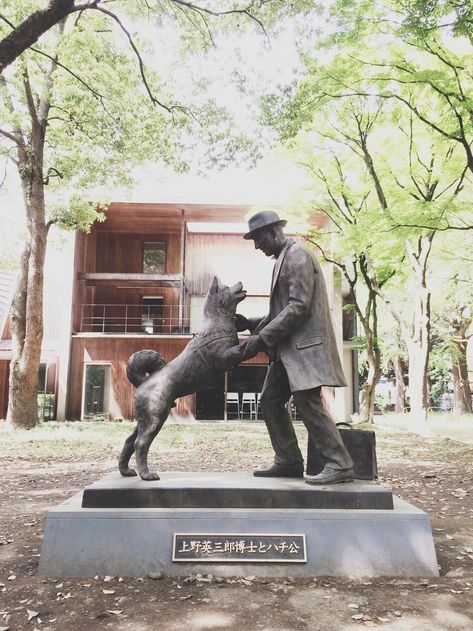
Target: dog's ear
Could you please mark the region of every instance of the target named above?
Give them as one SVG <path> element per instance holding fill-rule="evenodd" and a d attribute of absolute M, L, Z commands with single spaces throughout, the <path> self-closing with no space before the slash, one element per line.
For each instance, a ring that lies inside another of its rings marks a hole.
<path fill-rule="evenodd" d="M 219 281 L 218 277 L 216 276 L 214 276 L 214 277 L 209 288 L 209 293 L 215 293 L 218 291 Z"/>

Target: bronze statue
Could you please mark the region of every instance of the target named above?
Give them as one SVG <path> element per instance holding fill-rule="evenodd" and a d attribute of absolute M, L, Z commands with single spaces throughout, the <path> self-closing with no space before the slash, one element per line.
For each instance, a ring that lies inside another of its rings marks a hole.
<path fill-rule="evenodd" d="M 127 438 L 119 458 L 119 471 L 124 476 L 135 476 L 137 472 L 129 467 L 129 461 L 134 451 L 138 473 L 143 480 L 159 480 L 159 474 L 149 471 L 147 461 L 148 453 L 151 443 L 162 427 L 176 399 L 193 393 L 213 383 L 219 375 L 239 363 L 243 350 L 242 346 L 238 346 L 238 339 L 235 323 L 236 306 L 247 296 L 240 281 L 231 287 L 220 285 L 216 276 L 210 286 L 204 306 L 204 322 L 202 330 L 192 339 L 180 355 L 167 364 L 157 351 L 144 350 L 133 354 L 127 362 L 127 377 L 138 388 L 135 397 L 135 414 L 137 426 L 133 433 Z"/>
<path fill-rule="evenodd" d="M 249 219 L 249 231 L 243 238 L 253 240 L 255 247 L 267 256 L 276 258 L 272 279 L 269 314 L 261 318 L 247 318 L 237 313 L 237 330 L 242 331 L 248 329 L 251 333 L 244 345 L 243 359 L 251 358 L 261 351 L 265 351 L 271 360 L 261 396 L 262 411 L 275 454 L 274 463 L 269 469 L 255 471 L 254 476 L 275 477 L 304 477 L 303 459 L 286 405 L 292 394 L 311 441 L 320 451 L 325 464 L 323 471 L 315 476 L 306 475 L 306 482 L 312 484 L 326 484 L 353 481 L 353 464 L 335 424 L 323 407 L 321 396 L 321 386 L 344 387 L 346 383 L 338 354 L 330 313 L 323 274 L 318 263 L 311 253 L 284 234 L 283 227 L 287 224 L 273 211 L 261 211 Z"/>

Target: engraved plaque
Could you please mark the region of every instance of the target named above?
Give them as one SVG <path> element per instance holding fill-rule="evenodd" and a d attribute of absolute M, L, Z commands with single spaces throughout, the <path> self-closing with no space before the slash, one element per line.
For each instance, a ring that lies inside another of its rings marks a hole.
<path fill-rule="evenodd" d="M 175 533 L 173 539 L 173 552 L 172 561 L 177 562 L 236 562 L 249 563 L 262 562 L 303 563 L 307 562 L 305 534 L 253 534 Z"/>

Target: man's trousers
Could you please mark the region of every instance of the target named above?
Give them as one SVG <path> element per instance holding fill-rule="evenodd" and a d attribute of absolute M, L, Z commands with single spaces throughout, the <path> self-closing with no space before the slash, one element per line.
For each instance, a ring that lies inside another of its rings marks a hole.
<path fill-rule="evenodd" d="M 291 392 L 286 370 L 281 360 L 279 359 L 270 364 L 264 384 L 261 396 L 261 409 L 275 454 L 274 464 L 292 464 L 301 463 L 303 459 L 297 440 L 293 424 L 286 405 L 292 394 L 299 414 L 308 432 L 308 438 L 318 449 L 326 465 L 334 469 L 345 469 L 353 466 L 352 461 L 344 445 L 339 432 L 333 420 L 324 408 L 321 396 L 321 387 Z"/>

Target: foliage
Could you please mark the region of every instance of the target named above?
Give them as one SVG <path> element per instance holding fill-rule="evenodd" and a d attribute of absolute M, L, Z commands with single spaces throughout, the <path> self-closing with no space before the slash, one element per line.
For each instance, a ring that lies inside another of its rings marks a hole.
<path fill-rule="evenodd" d="M 445 347 L 434 345 L 431 354 L 429 364 L 429 378 L 431 382 L 430 395 L 432 402 L 434 408 L 440 408 L 440 402 L 443 395 L 450 392 L 452 379 L 452 375 L 448 355 L 447 356 Z"/>
<path fill-rule="evenodd" d="M 52 32 L 36 47 L 39 52 L 27 51 L 17 65 L 5 71 L 2 93 L 4 106 L 0 111 L 0 120 L 4 121 L 4 130 L 10 134 L 17 130 L 25 138 L 31 137 L 33 123 L 28 95 L 24 89 L 26 75 L 34 101 L 49 101 L 50 107 L 45 137 L 43 174 L 51 206 L 50 219 L 69 227 L 87 228 L 90 221 L 101 216 L 87 211 L 85 202 L 79 203 L 78 191 L 90 189 L 93 184 L 108 182 L 113 183 L 130 181 L 130 162 L 156 157 L 182 167 L 182 163 L 174 158 L 178 127 L 184 124 L 182 115 L 176 115 L 173 119 L 155 107 L 147 97 L 133 60 L 124 52 L 122 44 L 108 28 L 104 16 L 86 15 L 76 24 L 66 24 L 64 32 L 55 38 Z M 69 205 L 53 201 L 55 192 L 69 188 L 76 192 Z M 11 156 L 12 139 L 2 136 L 0 147 L 4 153 Z M 51 58 L 57 58 L 58 63 L 45 84 L 45 78 L 51 65 Z M 152 80 L 158 86 L 158 78 Z M 71 218 L 76 214 L 78 222 Z"/>
<path fill-rule="evenodd" d="M 105 221 L 106 217 L 105 212 L 107 208 L 107 204 L 103 202 L 90 202 L 77 195 L 73 194 L 67 203 L 58 203 L 52 206 L 50 213 L 50 221 L 57 224 L 61 228 L 68 231 L 78 231 L 89 232 L 93 223 L 96 221 L 101 222 Z"/>
<path fill-rule="evenodd" d="M 471 205 L 473 162 L 473 103 L 471 99 L 473 59 L 470 43 L 449 33 L 440 34 L 437 29 L 409 29 L 409 15 L 395 3 L 341 1 L 334 3 L 332 29 L 328 37 L 320 39 L 304 56 L 306 73 L 302 80 L 289 85 L 279 94 L 270 94 L 263 103 L 263 117 L 293 149 L 295 154 L 314 176 L 312 196 L 308 208 L 327 214 L 330 224 L 313 236 L 324 256 L 343 270 L 351 287 L 359 279 L 386 302 L 409 349 L 411 378 L 417 380 L 418 386 L 411 388 L 411 398 L 420 386 L 423 372 L 422 396 L 414 405 L 426 404 L 426 374 L 430 342 L 430 304 L 433 281 L 431 262 L 433 247 L 445 234 L 455 231 L 458 236 L 473 228 Z"/>

